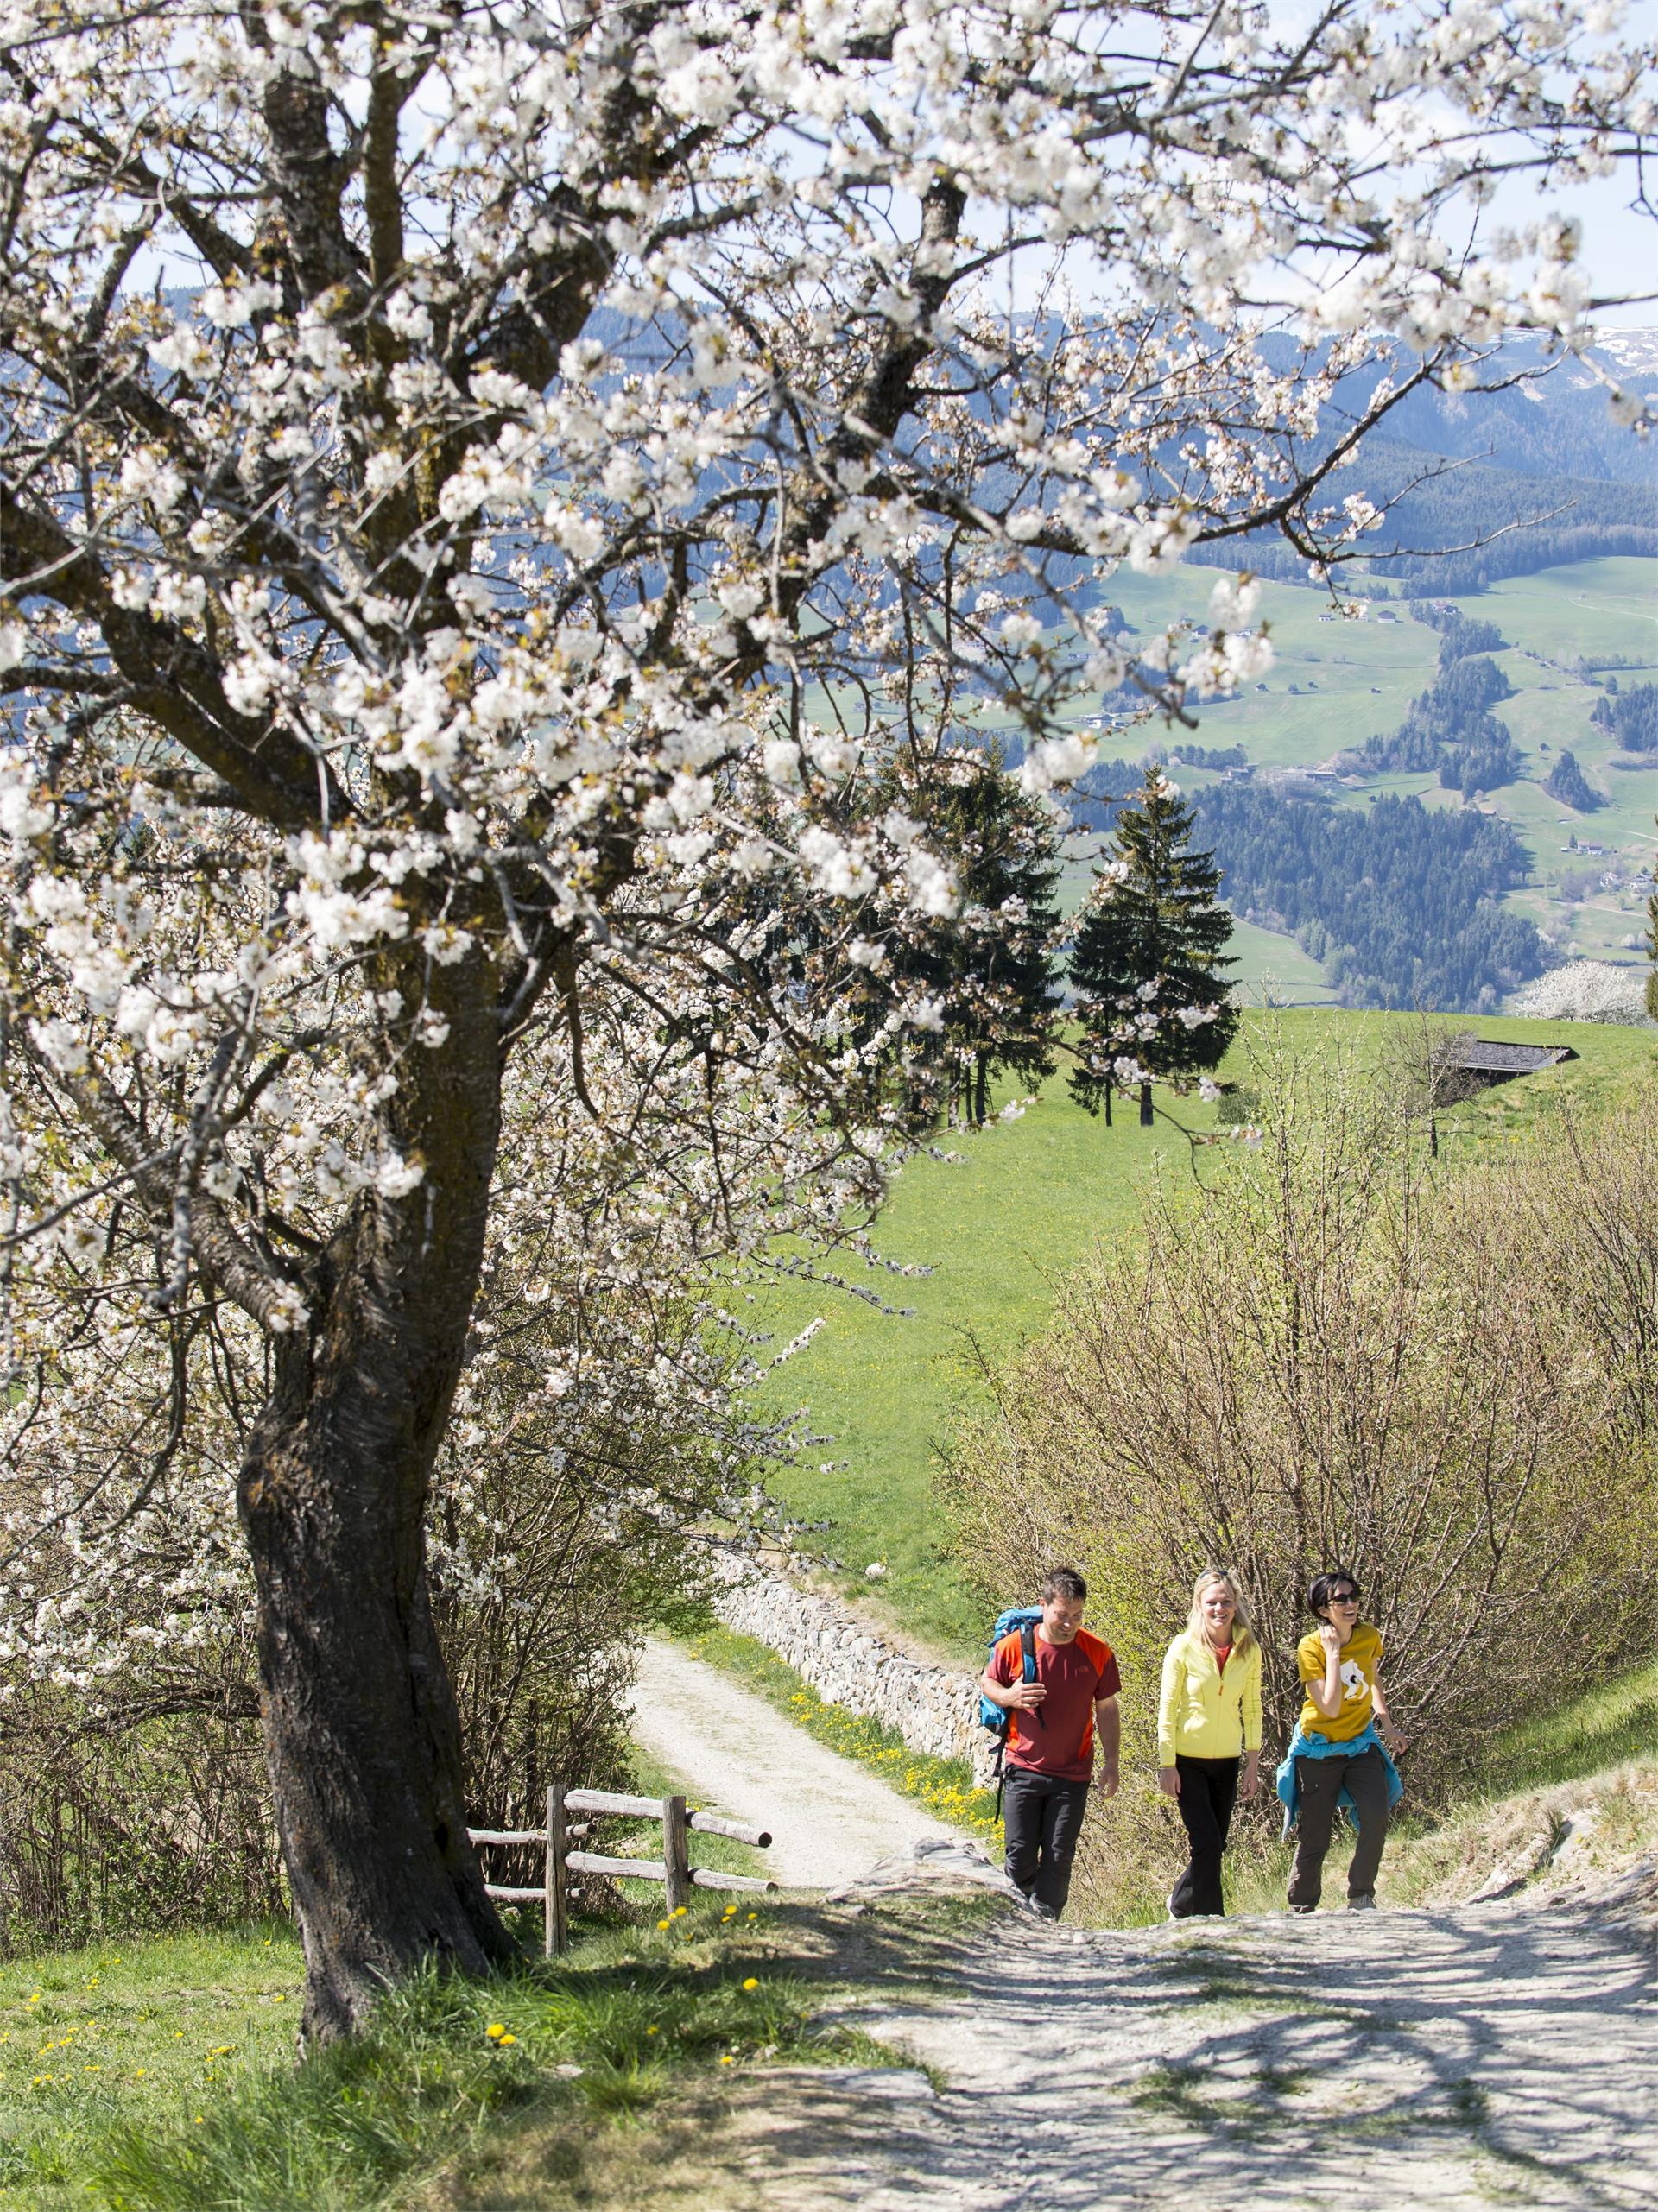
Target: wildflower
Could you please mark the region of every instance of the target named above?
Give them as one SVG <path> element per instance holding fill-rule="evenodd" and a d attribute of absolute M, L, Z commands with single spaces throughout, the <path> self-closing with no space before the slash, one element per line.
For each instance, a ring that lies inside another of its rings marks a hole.
<path fill-rule="evenodd" d="M 674 1909 L 671 1917 L 676 1918 L 685 1917 L 688 1909 L 682 1905 Z"/>
<path fill-rule="evenodd" d="M 656 2025 L 653 2024 L 647 2026 L 645 2032 L 648 2037 L 655 2036 L 661 2032 Z"/>
<path fill-rule="evenodd" d="M 489 2024 L 486 2028 L 486 2034 L 490 2039 L 498 2042 L 508 2033 L 504 2025 L 497 2022 Z"/>
<path fill-rule="evenodd" d="M 752 1992 L 760 1986 L 756 1977 L 750 1976 L 742 1982 L 741 1987 L 746 1992 Z"/>
<path fill-rule="evenodd" d="M 727 2053 L 721 2056 L 719 2063 L 723 2065 L 729 2065 L 734 2063 L 734 2054 Z"/>
<path fill-rule="evenodd" d="M 660 1931 L 667 1931 L 672 1925 L 669 1918 L 664 1918 L 658 1920 L 657 1926 Z"/>

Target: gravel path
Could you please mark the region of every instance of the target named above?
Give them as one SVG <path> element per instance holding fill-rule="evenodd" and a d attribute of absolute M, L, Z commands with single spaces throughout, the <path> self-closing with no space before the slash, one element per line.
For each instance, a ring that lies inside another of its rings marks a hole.
<path fill-rule="evenodd" d="M 849 2083 L 798 2072 L 748 2120 L 749 2154 L 764 2212 L 1212 2212 L 1247 2204 L 1252 2212 L 1469 2212 L 1494 2204 L 1648 2212 L 1658 2187 L 1658 1994 L 1653 1949 L 1658 1874 L 1650 1861 L 1619 1885 L 1538 1901 L 1355 1916 L 1335 1912 L 1109 1933 L 1052 1931 L 1008 1918 L 965 1945 L 942 1996 L 861 2003 L 851 2017 L 931 2070 L 873 2073 Z"/>
<path fill-rule="evenodd" d="M 905 1854 L 916 1843 L 956 1835 L 866 1770 L 817 1743 L 755 1693 L 669 1643 L 652 1640 L 642 1649 L 635 1693 L 631 1733 L 645 1749 L 684 1781 L 694 1801 L 773 1833 L 766 1868 L 788 1887 L 825 1887 L 857 1878 L 879 1861 Z"/>

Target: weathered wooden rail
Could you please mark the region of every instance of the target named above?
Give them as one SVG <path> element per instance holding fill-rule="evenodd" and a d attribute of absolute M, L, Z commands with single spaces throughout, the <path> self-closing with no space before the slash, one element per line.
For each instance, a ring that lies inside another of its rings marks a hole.
<path fill-rule="evenodd" d="M 732 1892 L 770 1892 L 778 1885 L 766 1878 L 724 1873 L 691 1865 L 688 1840 L 693 1833 L 716 1834 L 760 1849 L 770 1846 L 771 1833 L 689 1808 L 682 1795 L 659 1799 L 622 1792 L 574 1789 L 555 1782 L 547 1787 L 546 1825 L 534 1830 L 470 1829 L 472 1842 L 485 1846 L 541 1845 L 545 1855 L 544 1880 L 538 1887 L 486 1884 L 488 1894 L 499 1903 L 544 1903 L 544 1954 L 562 1955 L 568 1947 L 568 1876 L 587 1874 L 663 1882 L 669 1913 L 687 1905 L 693 1888 Z M 592 1834 L 592 1822 L 572 1823 L 572 1812 L 660 1820 L 663 1829 L 663 1859 L 642 1860 L 570 1849 L 571 1843 Z"/>

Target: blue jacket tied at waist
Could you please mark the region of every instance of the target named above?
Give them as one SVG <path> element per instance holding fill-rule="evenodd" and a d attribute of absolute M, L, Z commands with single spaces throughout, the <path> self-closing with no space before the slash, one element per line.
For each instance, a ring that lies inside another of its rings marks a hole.
<path fill-rule="evenodd" d="M 1276 1792 L 1286 1810 L 1282 1834 L 1286 1839 L 1297 1823 L 1299 1813 L 1299 1785 L 1295 1762 L 1299 1757 L 1358 1756 L 1373 1748 L 1380 1753 L 1387 1771 L 1389 1813 L 1403 1794 L 1402 1780 L 1372 1720 L 1356 1737 L 1338 1741 L 1304 1732 L 1299 1723 L 1275 1777 Z M 1345 1785 L 1338 1794 L 1338 1804 L 1346 1809 L 1357 1829 L 1360 1825 L 1357 1807 Z"/>

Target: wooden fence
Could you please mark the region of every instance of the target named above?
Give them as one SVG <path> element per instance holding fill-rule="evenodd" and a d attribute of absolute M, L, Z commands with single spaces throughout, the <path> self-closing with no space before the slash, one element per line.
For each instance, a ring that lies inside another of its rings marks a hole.
<path fill-rule="evenodd" d="M 767 1879 L 693 1867 L 689 1861 L 689 1838 L 692 1832 L 719 1835 L 756 1849 L 769 1848 L 771 1834 L 687 1807 L 683 1796 L 657 1799 L 619 1792 L 569 1788 L 555 1782 L 547 1787 L 546 1827 L 519 1830 L 469 1830 L 473 1843 L 485 1846 L 541 1844 L 545 1851 L 544 1882 L 533 1887 L 487 1884 L 488 1894 L 496 1901 L 517 1904 L 543 1902 L 546 1956 L 563 1955 L 568 1945 L 568 1876 L 590 1874 L 663 1882 L 669 1912 L 688 1903 L 693 1888 L 731 1892 L 769 1892 L 778 1886 Z M 572 1823 L 572 1812 L 657 1819 L 664 1829 L 661 1861 L 639 1860 L 570 1849 L 571 1843 L 592 1834 L 592 1821 Z"/>

